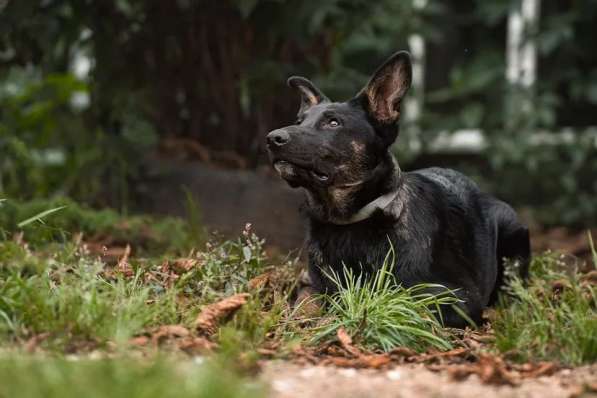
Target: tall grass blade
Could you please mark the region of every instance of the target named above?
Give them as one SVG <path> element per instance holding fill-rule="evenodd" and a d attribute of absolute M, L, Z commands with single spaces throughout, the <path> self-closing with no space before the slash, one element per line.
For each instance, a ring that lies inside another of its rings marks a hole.
<path fill-rule="evenodd" d="M 44 211 L 38 214 L 19 223 L 17 225 L 18 228 L 22 228 L 35 222 L 39 222 L 43 223 L 43 219 L 49 215 L 50 215 L 59 211 L 67 207 L 68 206 L 61 206 L 56 208 L 55 208 Z"/>
<path fill-rule="evenodd" d="M 593 238 L 590 230 L 587 231 L 589 244 L 592 255 L 593 262 L 593 266 L 597 269 L 597 251 L 595 247 Z"/>

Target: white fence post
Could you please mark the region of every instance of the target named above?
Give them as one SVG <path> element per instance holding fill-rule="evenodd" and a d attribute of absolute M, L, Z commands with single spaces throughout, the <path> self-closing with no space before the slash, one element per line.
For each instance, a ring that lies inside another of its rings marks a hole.
<path fill-rule="evenodd" d="M 407 120 L 409 127 L 412 132 L 410 135 L 409 146 L 411 151 L 417 151 L 421 149 L 421 143 L 418 137 L 420 130 L 418 123 L 422 113 L 424 102 L 425 76 L 425 60 L 426 56 L 425 41 L 421 34 L 416 33 L 408 36 L 408 44 L 412 59 L 412 86 L 413 92 L 406 100 L 405 105 Z M 413 7 L 417 12 L 425 8 L 427 4 L 427 0 L 413 0 Z"/>
<path fill-rule="evenodd" d="M 538 25 L 540 4 L 540 0 L 520 0 L 511 8 L 508 18 L 506 59 L 507 63 L 506 72 L 506 78 L 512 89 L 506 100 L 506 126 L 513 126 L 516 119 L 522 114 L 527 114 L 532 111 L 532 102 L 529 97 L 537 77 L 537 46 L 534 36 Z"/>

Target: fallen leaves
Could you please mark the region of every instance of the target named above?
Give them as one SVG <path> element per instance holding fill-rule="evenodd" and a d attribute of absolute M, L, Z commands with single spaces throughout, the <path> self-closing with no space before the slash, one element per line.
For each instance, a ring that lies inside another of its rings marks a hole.
<path fill-rule="evenodd" d="M 299 347 L 294 350 L 295 357 L 312 364 L 329 365 L 340 367 L 353 368 L 365 368 L 378 369 L 386 367 L 390 365 L 403 362 L 405 357 L 416 353 L 412 350 L 405 348 L 399 348 L 387 353 L 378 353 L 365 351 L 357 347 L 348 333 L 343 327 L 337 330 L 337 338 L 340 345 L 325 345 L 321 347 L 315 347 L 309 348 L 303 347 Z"/>
<path fill-rule="evenodd" d="M 412 357 L 412 361 L 416 363 L 428 362 L 440 359 L 452 358 L 461 357 L 468 355 L 471 351 L 467 348 L 462 347 L 447 351 L 436 351 L 434 350 L 424 354 L 418 355 Z"/>
<path fill-rule="evenodd" d="M 196 319 L 194 323 L 195 328 L 200 332 L 208 336 L 214 334 L 217 330 L 219 322 L 231 316 L 247 302 L 250 295 L 246 293 L 239 293 L 212 304 L 205 306 Z"/>
<path fill-rule="evenodd" d="M 559 369 L 557 365 L 551 362 L 545 362 L 517 364 L 506 361 L 503 356 L 487 353 L 481 344 L 492 341 L 492 334 L 482 334 L 477 331 L 470 331 L 465 334 L 463 341 L 464 346 L 447 351 L 430 350 L 424 353 L 418 353 L 406 347 L 398 347 L 391 351 L 386 353 L 369 352 L 356 346 L 352 338 L 343 327 L 337 330 L 337 344 L 330 344 L 319 347 L 298 347 L 293 352 L 298 362 L 322 365 L 351 368 L 388 369 L 400 364 L 424 364 L 429 370 L 446 372 L 454 380 L 464 380 L 475 374 L 484 384 L 516 386 L 524 379 L 535 378 L 552 374 Z"/>
<path fill-rule="evenodd" d="M 192 353 L 201 353 L 212 350 L 217 347 L 217 344 L 209 340 L 210 336 L 216 333 L 221 322 L 231 316 L 247 302 L 250 295 L 246 293 L 241 293 L 223 299 L 218 302 L 205 306 L 199 314 L 194 324 L 194 329 L 192 330 L 182 325 L 175 324 L 171 325 L 162 325 L 150 331 L 145 335 L 137 336 L 129 340 L 129 344 L 134 346 L 143 347 L 149 346 L 158 347 L 165 345 L 170 345 L 187 352 Z"/>
<path fill-rule="evenodd" d="M 202 354 L 213 350 L 216 346 L 216 344 L 201 336 L 194 336 L 189 329 L 181 325 L 162 325 L 149 332 L 147 335 L 137 336 L 129 340 L 129 344 L 133 346 L 142 347 L 151 346 L 155 348 L 168 345 L 175 348 L 182 350 L 191 354 Z"/>
<path fill-rule="evenodd" d="M 467 364 L 447 364 L 430 367 L 431 370 L 446 370 L 453 380 L 463 380 L 474 374 L 478 376 L 483 383 L 501 385 L 501 384 L 514 385 L 518 383 L 518 377 L 508 369 L 502 358 L 496 356 L 486 355 L 480 355 L 478 362 Z"/>
<path fill-rule="evenodd" d="M 519 384 L 523 379 L 540 377 L 552 374 L 559 369 L 556 364 L 549 362 L 527 363 L 519 365 L 507 363 L 502 357 L 485 353 L 479 355 L 476 362 L 464 364 L 447 364 L 431 367 L 430 370 L 445 370 L 453 380 L 463 380 L 467 378 L 471 375 L 476 375 L 484 384 L 503 385 L 509 385 L 514 386 Z"/>

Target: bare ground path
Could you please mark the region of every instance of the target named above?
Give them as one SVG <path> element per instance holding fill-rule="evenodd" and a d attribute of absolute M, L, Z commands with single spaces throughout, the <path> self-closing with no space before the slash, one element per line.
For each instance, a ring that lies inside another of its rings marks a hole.
<path fill-rule="evenodd" d="M 388 370 L 380 370 L 345 368 L 339 368 L 331 366 L 301 365 L 279 361 L 273 361 L 265 364 L 261 378 L 270 388 L 272 398 L 398 398 L 451 397 L 490 398 L 523 397 L 536 398 L 587 397 L 597 397 L 597 364 L 573 369 L 563 369 L 552 375 L 524 380 L 516 386 L 484 384 L 475 374 L 461 381 L 453 380 L 447 372 L 432 372 L 423 365 L 400 365 Z"/>

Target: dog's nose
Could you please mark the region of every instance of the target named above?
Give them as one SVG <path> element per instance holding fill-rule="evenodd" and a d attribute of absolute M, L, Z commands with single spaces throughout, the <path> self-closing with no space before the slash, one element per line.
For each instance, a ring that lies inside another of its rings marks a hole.
<path fill-rule="evenodd" d="M 267 135 L 267 141 L 268 145 L 273 146 L 282 146 L 286 144 L 290 141 L 290 136 L 288 132 L 282 129 L 278 129 L 271 132 Z"/>

